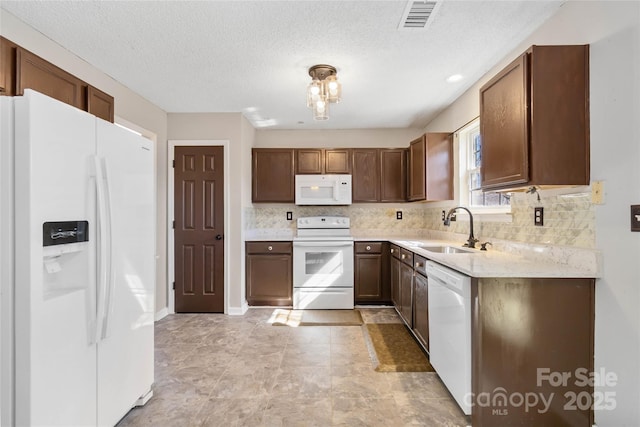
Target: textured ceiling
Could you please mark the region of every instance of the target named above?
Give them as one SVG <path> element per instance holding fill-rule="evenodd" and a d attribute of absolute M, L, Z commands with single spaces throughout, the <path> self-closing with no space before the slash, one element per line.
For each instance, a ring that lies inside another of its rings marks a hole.
<path fill-rule="evenodd" d="M 426 30 L 398 30 L 407 1 L 65 1 L 0 1 L 1 7 L 168 112 L 242 112 L 256 127 L 280 129 L 326 129 L 423 127 L 557 10 L 562 1 L 441 1 L 431 18 Z M 343 85 L 342 103 L 331 106 L 330 121 L 315 123 L 305 103 L 305 90 L 309 81 L 308 68 L 317 63 L 333 64 Z M 456 72 L 465 76 L 459 83 L 447 83 L 445 79 Z"/>

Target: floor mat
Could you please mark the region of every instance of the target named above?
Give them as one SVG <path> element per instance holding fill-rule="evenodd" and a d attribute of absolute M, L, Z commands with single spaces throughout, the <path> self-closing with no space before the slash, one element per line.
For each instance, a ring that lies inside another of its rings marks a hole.
<path fill-rule="evenodd" d="M 366 329 L 368 334 L 369 342 L 375 354 L 376 371 L 381 372 L 433 372 L 434 370 L 428 360 L 426 355 L 407 329 L 404 324 L 395 323 L 393 324 L 366 324 Z"/>
<path fill-rule="evenodd" d="M 364 324 L 359 310 L 296 310 L 276 309 L 273 314 L 269 322 L 276 326 L 359 326 Z"/>

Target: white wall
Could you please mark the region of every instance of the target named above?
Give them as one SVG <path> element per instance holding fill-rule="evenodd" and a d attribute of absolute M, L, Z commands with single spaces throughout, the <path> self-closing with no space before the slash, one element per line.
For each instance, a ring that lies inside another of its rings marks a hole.
<path fill-rule="evenodd" d="M 9 13 L 0 8 L 0 34 L 6 38 L 103 91 L 115 97 L 115 115 L 149 131 L 156 135 L 157 177 L 157 242 L 156 249 L 158 257 L 156 268 L 156 311 L 160 310 L 166 306 L 166 236 L 165 228 L 166 220 L 166 141 L 167 117 L 164 111 L 59 45 L 25 24 Z"/>
<path fill-rule="evenodd" d="M 615 391 L 615 410 L 596 408 L 595 420 L 598 425 L 616 427 L 640 425 L 640 262 L 640 233 L 629 232 L 629 205 L 640 204 L 640 132 L 638 128 L 640 113 L 640 2 L 585 2 L 569 1 L 562 6 L 557 14 L 546 22 L 467 92 L 426 127 L 427 131 L 458 128 L 479 114 L 478 88 L 498 71 L 532 44 L 590 44 L 591 178 L 605 181 L 605 204 L 596 207 L 596 248 L 602 251 L 604 262 L 604 275 L 596 284 L 595 369 L 617 374 L 618 380 L 614 388 L 596 387 L 596 393 Z"/>

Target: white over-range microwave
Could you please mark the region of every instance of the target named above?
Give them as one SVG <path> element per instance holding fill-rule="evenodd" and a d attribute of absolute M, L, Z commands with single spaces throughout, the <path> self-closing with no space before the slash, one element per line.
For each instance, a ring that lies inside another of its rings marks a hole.
<path fill-rule="evenodd" d="M 352 202 L 352 175 L 295 175 L 295 205 L 350 205 Z"/>

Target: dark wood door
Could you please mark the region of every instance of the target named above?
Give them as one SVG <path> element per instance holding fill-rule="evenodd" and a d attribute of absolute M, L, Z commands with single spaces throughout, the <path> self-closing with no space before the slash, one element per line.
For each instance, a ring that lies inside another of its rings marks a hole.
<path fill-rule="evenodd" d="M 379 194 L 380 180 L 378 159 L 379 153 L 377 149 L 369 149 L 364 148 L 353 150 L 352 199 L 353 202 L 379 202 Z"/>
<path fill-rule="evenodd" d="M 425 137 L 424 135 L 410 143 L 409 152 L 408 188 L 408 200 L 410 201 L 425 200 L 426 196 L 426 148 Z"/>
<path fill-rule="evenodd" d="M 380 152 L 380 191 L 379 202 L 407 202 L 407 149 L 382 149 Z"/>
<path fill-rule="evenodd" d="M 224 246 L 223 242 L 224 220 L 224 192 L 223 147 L 206 146 L 206 147 L 182 146 L 175 148 L 175 195 L 174 199 L 175 231 L 175 312 L 224 312 Z"/>
<path fill-rule="evenodd" d="M 528 78 L 528 56 L 524 54 L 514 61 L 480 89 L 480 123 L 482 139 L 481 153 L 482 157 L 481 180 L 482 188 L 489 189 L 507 185 L 527 183 L 529 179 L 529 130 L 528 109 L 529 101 Z"/>
<path fill-rule="evenodd" d="M 294 149 L 253 149 L 252 154 L 252 202 L 293 203 L 295 198 L 294 185 L 295 174 L 294 171 Z"/>
<path fill-rule="evenodd" d="M 414 305 L 413 310 L 413 327 L 415 334 L 428 352 L 429 348 L 429 333 L 428 310 L 428 295 L 427 278 L 419 274 L 415 274 L 414 279 L 414 286 L 413 301 Z"/>

